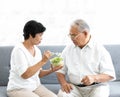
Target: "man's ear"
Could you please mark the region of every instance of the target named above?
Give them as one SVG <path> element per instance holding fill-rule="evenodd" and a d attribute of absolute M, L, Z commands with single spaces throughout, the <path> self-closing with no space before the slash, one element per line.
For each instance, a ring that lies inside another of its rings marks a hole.
<path fill-rule="evenodd" d="M 85 29 L 83 32 L 86 38 L 88 35 L 88 33 Z"/>

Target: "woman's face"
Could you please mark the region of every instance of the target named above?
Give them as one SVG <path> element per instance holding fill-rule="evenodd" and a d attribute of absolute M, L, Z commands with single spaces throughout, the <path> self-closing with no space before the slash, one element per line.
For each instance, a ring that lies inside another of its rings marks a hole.
<path fill-rule="evenodd" d="M 30 35 L 30 39 L 33 45 L 37 45 L 41 43 L 43 33 L 37 33 L 34 38 L 31 36 Z"/>

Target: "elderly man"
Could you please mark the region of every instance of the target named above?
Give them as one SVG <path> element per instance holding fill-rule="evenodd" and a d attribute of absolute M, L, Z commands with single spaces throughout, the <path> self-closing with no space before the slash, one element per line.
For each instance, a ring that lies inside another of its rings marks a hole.
<path fill-rule="evenodd" d="M 95 42 L 92 36 L 91 36 L 89 27 L 87 23 L 83 20 L 79 19 L 79 20 L 74 21 L 70 29 L 69 35 L 73 43 L 69 46 L 66 46 L 62 53 L 62 56 L 64 60 L 64 67 L 61 69 L 57 71 L 57 76 L 61 86 L 61 89 L 58 94 L 58 97 L 108 97 L 109 95 L 109 86 L 107 82 L 115 79 L 115 73 L 113 65 L 110 54 L 108 52 L 103 46 Z M 68 82 L 66 79 L 66 75 L 68 76 L 69 80 Z"/>

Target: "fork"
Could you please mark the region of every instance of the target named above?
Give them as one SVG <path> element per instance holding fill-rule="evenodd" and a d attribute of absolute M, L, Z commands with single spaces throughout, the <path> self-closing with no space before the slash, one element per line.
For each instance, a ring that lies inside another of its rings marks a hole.
<path fill-rule="evenodd" d="M 58 56 L 62 54 L 58 52 L 52 52 L 51 51 L 52 55 L 55 55 Z"/>

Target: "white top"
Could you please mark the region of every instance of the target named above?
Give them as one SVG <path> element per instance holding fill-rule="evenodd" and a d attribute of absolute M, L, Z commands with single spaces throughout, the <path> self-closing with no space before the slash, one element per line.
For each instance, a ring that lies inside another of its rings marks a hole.
<path fill-rule="evenodd" d="M 18 45 L 13 49 L 11 56 L 11 68 L 10 73 L 9 80 L 7 88 L 7 90 L 10 90 L 23 88 L 30 89 L 32 91 L 34 90 L 41 84 L 40 81 L 38 74 L 39 74 L 39 71 L 34 75 L 31 77 L 27 79 L 23 79 L 21 76 L 27 69 L 29 67 L 33 65 L 34 65 L 40 61 L 42 57 L 41 55 L 41 51 L 35 46 L 35 54 L 34 58 L 24 46 L 22 43 Z"/>
<path fill-rule="evenodd" d="M 70 82 L 76 84 L 80 84 L 81 79 L 86 75 L 95 75 L 103 73 L 103 74 L 107 74 L 115 78 L 115 72 L 112 61 L 111 62 L 111 57 L 107 50 L 101 45 L 99 45 L 93 42 L 92 38 L 90 41 L 85 47 L 81 49 L 80 47 L 76 46 L 73 44 L 69 46 L 68 46 L 64 49 L 62 53 L 62 57 L 64 58 L 64 67 L 60 70 L 56 71 L 58 72 L 62 72 L 60 73 L 66 74 L 67 72 Z"/>

